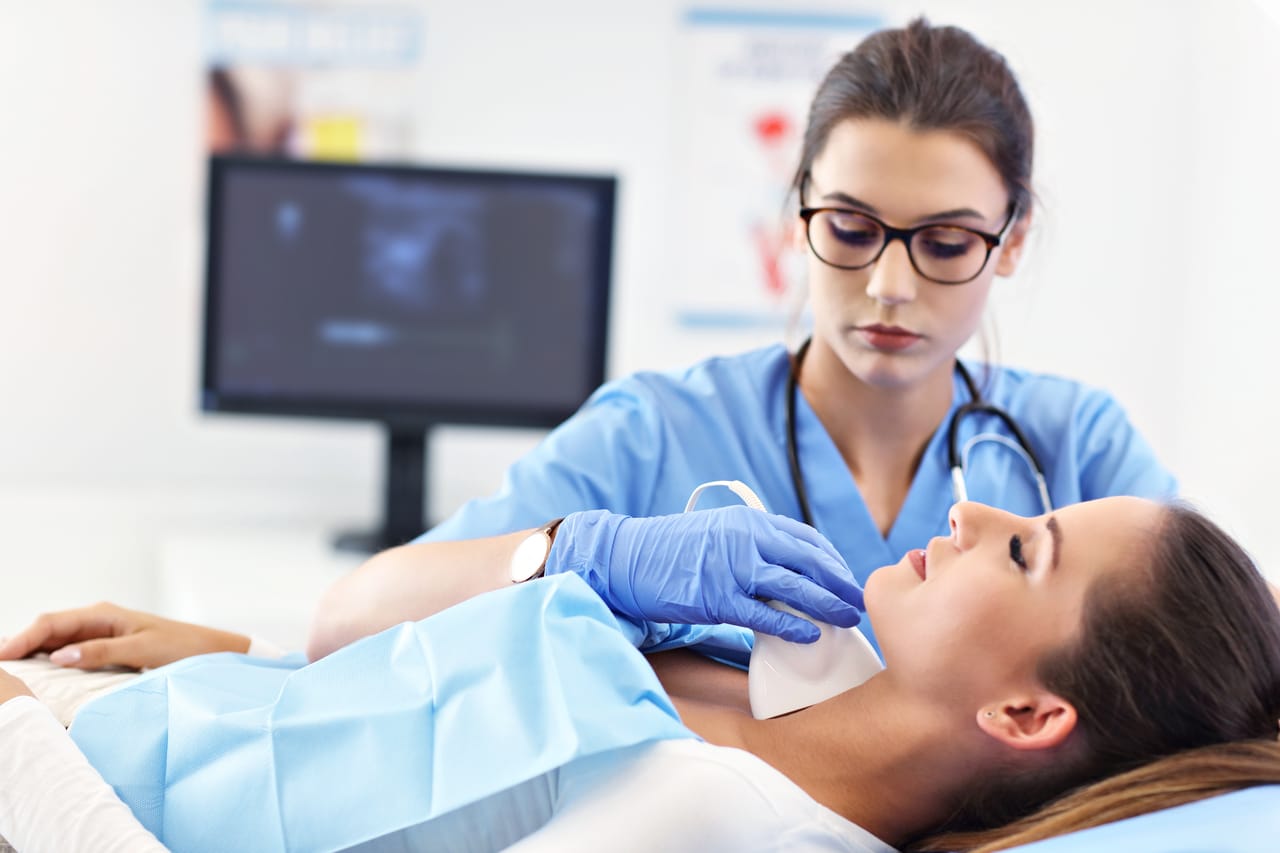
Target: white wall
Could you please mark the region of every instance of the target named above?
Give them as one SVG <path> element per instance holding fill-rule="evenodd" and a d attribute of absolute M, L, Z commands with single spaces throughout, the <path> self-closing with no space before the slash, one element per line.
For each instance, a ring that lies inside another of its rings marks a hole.
<path fill-rule="evenodd" d="M 1174 400 L 1178 428 L 1169 455 L 1183 477 L 1188 492 L 1247 544 L 1273 580 L 1280 580 L 1280 545 L 1275 518 L 1280 468 L 1276 426 L 1280 419 L 1280 388 L 1274 375 L 1280 359 L 1280 265 L 1277 261 L 1280 181 L 1280 3 L 1266 2 L 1197 6 L 1194 27 L 1203 40 L 1189 94 L 1199 108 L 1178 129 L 1194 141 L 1187 200 L 1179 206 L 1186 210 L 1188 263 L 1179 281 L 1179 334 L 1173 350 L 1180 378 L 1168 392 Z"/>
<path fill-rule="evenodd" d="M 338 523 L 373 519 L 381 438 L 373 426 L 200 416 L 196 411 L 201 192 L 201 5 L 193 0 L 50 1 L 0 4 L 0 558 L 0 631 L 35 611 L 103 597 L 154 606 L 158 547 L 175 530 L 239 523 Z M 1280 301 L 1271 198 L 1280 187 L 1280 120 L 1273 92 L 1280 75 L 1277 24 L 1250 2 L 1080 2 L 1069 4 L 941 1 L 868 4 L 894 22 L 922 9 L 935 21 L 966 25 L 1006 54 L 1021 76 L 1039 124 L 1038 175 L 1042 202 L 1035 254 L 1019 278 L 1002 285 L 994 304 L 1002 356 L 1009 362 L 1071 375 L 1113 389 L 1195 499 L 1239 534 L 1275 576 L 1280 556 L 1267 527 L 1280 461 L 1268 434 L 1280 408 L 1265 371 L 1277 351 L 1270 335 Z M 622 179 L 611 372 L 679 364 L 711 351 L 754 345 L 759 337 L 653 334 L 670 326 L 650 284 L 672 274 L 664 208 L 674 195 L 671 105 L 680 2 L 425 2 L 428 93 L 420 107 L 424 159 L 616 170 Z M 496 484 L 504 463 L 536 442 L 537 434 L 452 429 L 437 441 L 436 514 Z"/>

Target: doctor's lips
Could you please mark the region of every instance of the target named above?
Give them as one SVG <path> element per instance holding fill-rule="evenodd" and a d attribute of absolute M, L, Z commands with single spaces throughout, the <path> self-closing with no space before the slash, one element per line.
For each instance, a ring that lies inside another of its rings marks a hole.
<path fill-rule="evenodd" d="M 873 348 L 888 351 L 898 351 L 907 348 L 923 337 L 901 327 L 878 324 L 872 324 L 863 326 L 856 326 L 855 330 L 861 338 Z"/>

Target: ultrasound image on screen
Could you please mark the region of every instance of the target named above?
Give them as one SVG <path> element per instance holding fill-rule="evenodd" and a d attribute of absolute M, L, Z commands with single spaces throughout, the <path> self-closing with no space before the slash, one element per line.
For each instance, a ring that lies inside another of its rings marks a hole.
<path fill-rule="evenodd" d="M 411 173 L 371 173 L 358 170 L 292 170 L 234 169 L 224 173 L 217 227 L 217 338 L 213 367 L 219 392 L 242 397 L 403 403 L 445 406 L 499 405 L 573 409 L 591 389 L 593 348 L 599 341 L 602 252 L 600 217 L 612 214 L 601 208 L 600 193 L 587 187 Z"/>

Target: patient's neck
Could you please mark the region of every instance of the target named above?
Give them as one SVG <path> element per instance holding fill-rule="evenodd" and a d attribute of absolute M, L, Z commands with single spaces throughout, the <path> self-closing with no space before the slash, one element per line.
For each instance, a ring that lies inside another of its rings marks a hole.
<path fill-rule="evenodd" d="M 907 699 L 884 672 L 858 688 L 810 708 L 770 720 L 756 721 L 746 714 L 701 702 L 677 702 L 687 725 L 709 742 L 746 749 L 781 771 L 816 800 L 896 847 L 940 823 L 952 812 L 964 781 L 972 778 L 974 766 L 983 760 L 980 750 L 982 739 L 958 734 L 955 716 Z"/>

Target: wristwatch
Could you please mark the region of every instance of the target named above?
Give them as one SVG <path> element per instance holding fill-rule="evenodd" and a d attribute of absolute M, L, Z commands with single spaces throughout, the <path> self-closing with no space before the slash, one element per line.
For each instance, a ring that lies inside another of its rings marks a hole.
<path fill-rule="evenodd" d="M 544 576 L 546 563 L 555 537 L 556 530 L 564 519 L 560 518 L 549 523 L 528 536 L 516 547 L 510 562 L 510 578 L 512 583 L 521 583 Z"/>

